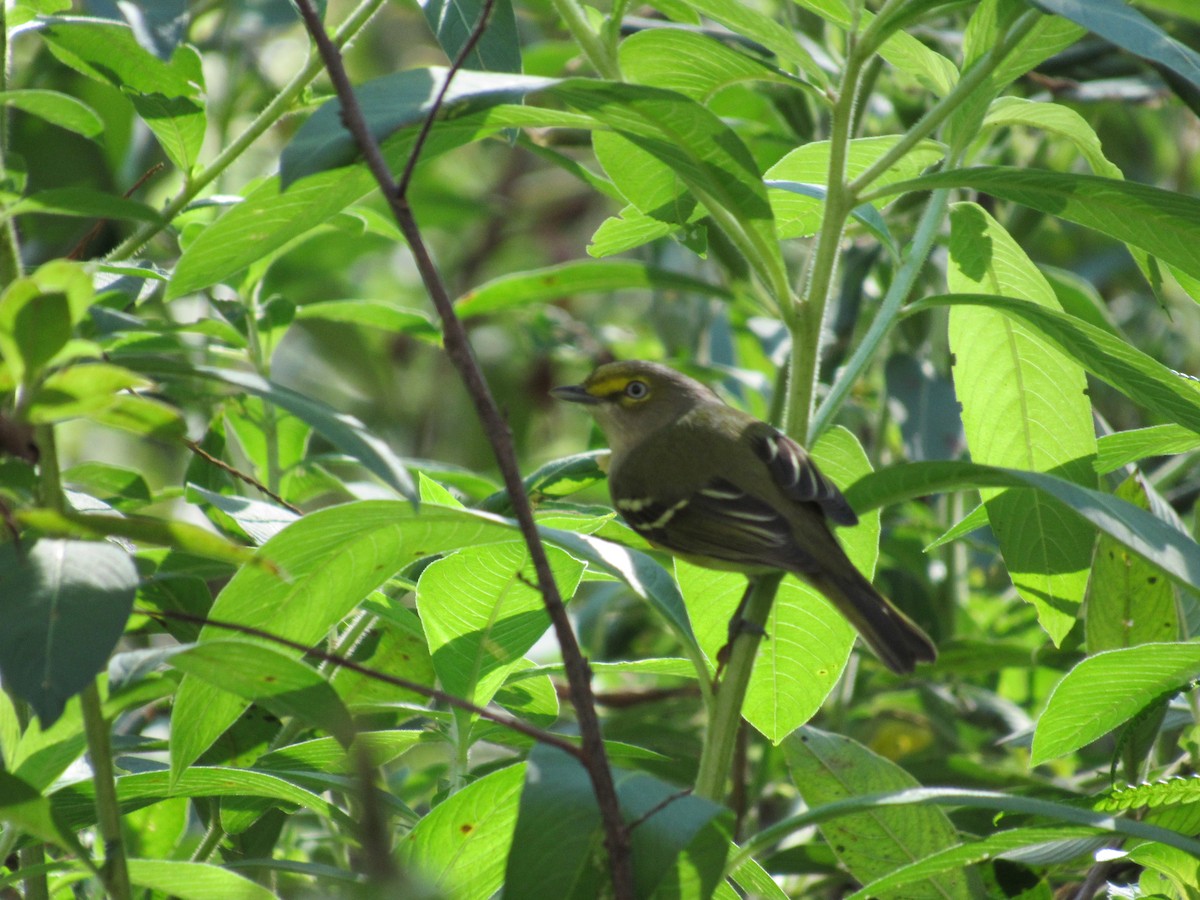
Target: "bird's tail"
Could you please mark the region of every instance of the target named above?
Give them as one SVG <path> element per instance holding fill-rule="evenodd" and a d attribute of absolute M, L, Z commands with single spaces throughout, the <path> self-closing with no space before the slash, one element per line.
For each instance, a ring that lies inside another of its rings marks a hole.
<path fill-rule="evenodd" d="M 898 674 L 911 673 L 918 662 L 933 662 L 936 658 L 936 649 L 932 641 L 924 631 L 874 588 L 872 584 L 848 561 L 836 574 L 825 570 L 818 575 L 809 574 L 808 578 L 829 599 L 857 630 L 868 645 L 887 667 Z"/>

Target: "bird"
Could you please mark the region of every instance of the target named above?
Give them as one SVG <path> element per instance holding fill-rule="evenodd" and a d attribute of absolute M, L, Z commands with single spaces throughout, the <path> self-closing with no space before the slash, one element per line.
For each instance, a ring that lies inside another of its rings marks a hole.
<path fill-rule="evenodd" d="M 664 365 L 641 359 L 600 364 L 582 383 L 551 388 L 554 398 L 587 406 L 609 444 L 608 484 L 614 507 L 634 531 L 655 546 L 704 567 L 742 572 L 752 579 L 778 569 L 798 576 L 821 592 L 854 627 L 881 661 L 896 674 L 910 674 L 918 663 L 935 661 L 936 646 L 924 631 L 879 592 L 847 557 L 830 525 L 854 526 L 859 519 L 835 484 L 825 476 L 800 444 L 773 426 L 727 404 L 709 387 Z"/>

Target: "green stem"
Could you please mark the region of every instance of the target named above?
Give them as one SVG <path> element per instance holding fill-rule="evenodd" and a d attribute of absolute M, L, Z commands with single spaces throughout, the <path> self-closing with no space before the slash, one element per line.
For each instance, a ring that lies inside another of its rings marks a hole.
<path fill-rule="evenodd" d="M 715 695 L 715 704 L 709 723 L 694 791 L 696 795 L 720 802 L 724 796 L 741 720 L 741 712 L 753 665 L 783 573 L 777 572 L 755 578 L 752 582 L 753 588 L 745 608 L 742 612 L 743 627 L 734 639 L 728 664 Z"/>
<path fill-rule="evenodd" d="M 97 686 L 94 679 L 80 694 L 85 734 L 93 772 L 98 827 L 104 843 L 105 863 L 102 873 L 107 893 L 118 900 L 128 900 L 132 896 L 121 827 L 121 814 L 117 797 L 108 723 L 104 716 Z M 39 489 L 43 505 L 59 513 L 67 513 L 67 503 L 62 488 L 61 475 L 53 425 L 41 425 L 35 430 L 35 438 L 38 449 Z"/>
<path fill-rule="evenodd" d="M 263 429 L 267 487 L 273 494 L 280 495 L 281 473 L 279 459 L 278 421 L 277 410 L 274 403 L 266 399 L 262 399 L 263 415 Z M 253 286 L 250 292 L 247 314 L 247 325 L 248 351 L 251 363 L 258 374 L 265 379 L 270 379 L 270 360 L 262 343 L 262 338 L 258 325 L 262 284 L 261 278 Z"/>
<path fill-rule="evenodd" d="M 103 872 L 106 890 L 109 896 L 118 900 L 131 900 L 132 894 L 123 840 L 120 809 L 117 797 L 108 723 L 103 713 L 99 692 L 94 681 L 83 690 L 80 696 L 89 755 L 91 759 L 99 831 L 104 842 L 105 862 Z"/>
<path fill-rule="evenodd" d="M 218 805 L 214 802 L 209 802 L 209 825 L 202 840 L 190 856 L 190 861 L 201 863 L 207 861 L 216 850 L 226 835 L 221 825 Z"/>
<path fill-rule="evenodd" d="M 918 275 L 925 263 L 937 236 L 948 201 L 949 190 L 939 190 L 933 192 L 923 213 L 903 263 L 893 280 L 865 336 L 848 361 L 815 414 L 807 433 L 808 441 L 815 441 L 832 423 L 833 419 L 852 387 L 876 353 L 893 324 Z"/>
<path fill-rule="evenodd" d="M 792 341 L 790 374 L 784 427 L 788 433 L 802 440 L 808 431 L 818 375 L 821 333 L 838 259 L 842 233 L 854 203 L 846 187 L 846 164 L 860 76 L 865 60 L 858 46 L 851 44 L 837 100 L 832 111 L 827 189 L 821 226 L 814 249 L 809 259 L 808 272 L 799 308 L 791 324 Z"/>
<path fill-rule="evenodd" d="M 325 69 L 318 54 L 313 52 L 304 67 L 255 118 L 246 129 L 225 148 L 209 166 L 188 180 L 182 191 L 164 209 L 159 223 L 149 223 L 138 230 L 109 254 L 107 260 L 127 260 L 140 250 L 159 233 L 213 181 L 220 175 L 272 126 L 289 111 L 306 88 Z M 358 7 L 349 15 L 334 35 L 333 40 L 338 47 L 342 47 L 356 36 L 386 0 L 362 0 Z"/>
<path fill-rule="evenodd" d="M 0 288 L 10 284 L 22 274 L 18 240 L 13 217 L 7 216 L 0 225 Z M 5 3 L 0 3 L 0 92 L 8 91 L 9 87 L 9 57 L 10 49 L 7 30 L 7 11 Z M 8 148 L 8 114 L 6 106 L 0 104 L 0 172 L 6 171 L 5 160 Z"/>
<path fill-rule="evenodd" d="M 592 28 L 581 5 L 575 0 L 553 0 L 554 7 L 566 27 L 590 64 L 603 78 L 615 81 L 621 80 L 621 73 L 615 56 Z"/>
<path fill-rule="evenodd" d="M 901 140 L 859 176 L 851 182 L 848 189 L 851 198 L 863 199 L 862 192 L 936 129 L 977 90 L 989 79 L 999 64 L 1034 28 L 1042 14 L 1031 10 L 1020 17 L 1002 41 L 993 46 L 962 75 L 954 88 L 930 108 L 923 117 L 908 130 Z"/>

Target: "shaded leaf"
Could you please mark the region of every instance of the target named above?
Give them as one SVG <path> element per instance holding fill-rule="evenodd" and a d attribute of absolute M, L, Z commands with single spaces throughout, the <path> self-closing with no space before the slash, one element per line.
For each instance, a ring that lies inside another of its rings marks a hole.
<path fill-rule="evenodd" d="M 0 619 L 6 624 L 0 631 L 0 667 L 6 687 L 31 705 L 44 726 L 51 724 L 61 715 L 66 701 L 91 683 L 104 666 L 123 631 L 134 600 L 139 577 L 129 554 L 113 544 L 43 539 L 28 543 L 7 543 L 0 545 Z"/>

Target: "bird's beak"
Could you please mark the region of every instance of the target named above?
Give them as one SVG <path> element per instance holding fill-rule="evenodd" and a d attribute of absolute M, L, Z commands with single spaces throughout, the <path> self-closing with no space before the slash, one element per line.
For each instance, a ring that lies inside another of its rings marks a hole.
<path fill-rule="evenodd" d="M 593 405 L 598 403 L 599 399 L 586 390 L 582 385 L 567 385 L 552 388 L 549 393 L 556 398 L 565 401 Z"/>

